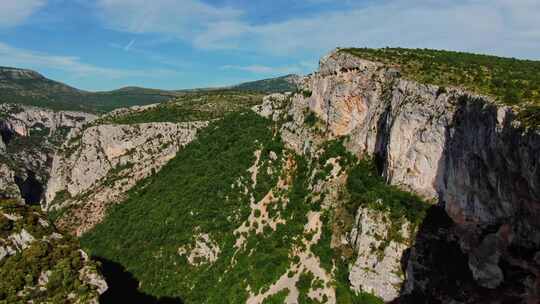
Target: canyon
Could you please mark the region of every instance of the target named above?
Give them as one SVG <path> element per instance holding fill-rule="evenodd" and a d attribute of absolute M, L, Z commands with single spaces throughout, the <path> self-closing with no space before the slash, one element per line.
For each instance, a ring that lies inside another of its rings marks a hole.
<path fill-rule="evenodd" d="M 123 109 L 100 116 L 79 112 L 55 111 L 24 105 L 1 105 L 0 178 L 0 198 L 22 202 L 18 208 L 33 206 L 45 212 L 62 234 L 81 238 L 81 248 L 95 259 L 105 259 L 120 264 L 140 282 L 136 288 L 154 297 L 174 297 L 190 303 L 466 303 L 536 303 L 540 302 L 540 131 L 519 119 L 519 108 L 463 88 L 422 83 L 403 75 L 399 67 L 363 58 L 338 48 L 320 60 L 319 70 L 298 80 L 296 92 L 269 94 L 258 104 L 228 110 L 215 119 L 187 119 L 180 121 L 156 121 L 142 114 L 160 110 L 159 105 Z M 0 240 L 0 260 L 16 253 L 4 248 L 25 247 L 36 239 L 20 231 Z M 107 294 L 99 273 L 94 275 L 96 293 Z M 116 123 L 119 117 L 143 117 L 134 123 Z M 13 222 L 13 215 L 5 212 L 4 217 Z"/>

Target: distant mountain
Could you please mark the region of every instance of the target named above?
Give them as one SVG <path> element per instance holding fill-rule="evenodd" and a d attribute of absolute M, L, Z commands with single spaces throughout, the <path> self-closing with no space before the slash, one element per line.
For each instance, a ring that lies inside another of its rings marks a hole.
<path fill-rule="evenodd" d="M 297 85 L 300 79 L 300 76 L 292 74 L 288 75 L 275 78 L 266 79 L 250 82 L 248 82 L 233 86 L 232 88 L 238 90 L 252 91 L 268 93 L 274 93 L 291 92 L 297 90 Z"/>
<path fill-rule="evenodd" d="M 90 92 L 81 90 L 47 78 L 35 71 L 8 67 L 0 67 L 0 103 L 11 103 L 33 105 L 59 110 L 71 110 L 93 112 L 107 112 L 117 108 L 158 103 L 166 101 L 192 90 L 182 90 L 172 91 L 135 87 L 125 87 L 117 90 L 101 92 Z M 244 83 L 226 88 L 231 90 L 270 93 L 295 91 L 299 76 L 295 75 L 289 75 L 280 77 Z M 197 89 L 195 91 L 215 89 Z"/>
<path fill-rule="evenodd" d="M 175 92 L 134 87 L 130 87 L 108 92 L 90 92 L 77 89 L 56 81 L 51 80 L 36 72 L 31 70 L 21 69 L 6 67 L 0 67 L 0 103 L 11 103 L 26 104 L 40 106 L 58 110 L 73 110 L 95 112 L 104 112 L 112 110 L 116 108 L 135 105 L 142 105 L 161 102 L 176 96 Z"/>

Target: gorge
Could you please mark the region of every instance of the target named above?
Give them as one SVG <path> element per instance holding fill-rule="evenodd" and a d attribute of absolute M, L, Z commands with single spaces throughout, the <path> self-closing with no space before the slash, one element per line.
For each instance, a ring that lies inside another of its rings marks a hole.
<path fill-rule="evenodd" d="M 426 56 L 421 50 L 388 49 L 378 58 L 367 50 L 337 49 L 322 58 L 317 72 L 294 80 L 296 91 L 267 94 L 233 89 L 187 93 L 162 103 L 115 110 L 104 115 L 49 110 L 27 105 L 1 105 L 0 112 L 0 173 L 0 198 L 4 200 L 0 214 L 0 274 L 11 273 L 20 256 L 52 237 L 25 235 L 24 217 L 13 215 L 12 208 L 45 214 L 65 239 L 73 240 L 73 247 L 96 271 L 91 280 L 80 274 L 80 284 L 89 286 L 92 297 L 80 292 L 72 302 L 99 301 L 113 303 L 99 272 L 99 264 L 115 266 L 135 288 L 140 302 L 159 303 L 540 303 L 540 137 L 531 100 L 513 104 L 502 91 L 471 88 L 464 79 L 462 85 L 425 83 L 412 72 L 403 53 Z M 26 298 L 51 266 L 43 266 L 14 289 L 0 283 L 0 302 Z M 429 56 L 457 56 L 465 55 L 433 51 Z M 56 288 L 43 284 L 42 297 Z M 399 65 L 388 61 L 393 55 L 404 59 Z M 82 271 L 78 261 L 73 271 Z M 76 294 L 62 289 L 60 294 Z"/>

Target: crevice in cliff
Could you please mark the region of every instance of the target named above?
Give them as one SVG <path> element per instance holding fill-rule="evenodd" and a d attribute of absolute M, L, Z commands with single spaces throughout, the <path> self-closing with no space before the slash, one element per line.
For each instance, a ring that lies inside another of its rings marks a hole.
<path fill-rule="evenodd" d="M 36 177 L 35 173 L 32 171 L 27 171 L 27 177 L 15 176 L 15 182 L 19 188 L 21 194 L 26 204 L 31 205 L 35 205 L 39 204 L 43 196 L 44 192 L 44 188 L 42 184 Z"/>
<path fill-rule="evenodd" d="M 11 140 L 15 137 L 15 133 L 10 129 L 6 123 L 2 121 L 1 123 L 0 121 L 0 135 L 3 141 L 7 146 Z"/>
<path fill-rule="evenodd" d="M 375 164 L 377 169 L 377 173 L 382 176 L 385 172 L 387 165 L 388 154 L 389 134 L 390 126 L 389 128 L 388 122 L 390 118 L 391 112 L 391 107 L 388 105 L 381 115 L 377 123 L 377 129 L 378 131 L 376 136 L 375 147 L 374 156 L 373 154 Z"/>

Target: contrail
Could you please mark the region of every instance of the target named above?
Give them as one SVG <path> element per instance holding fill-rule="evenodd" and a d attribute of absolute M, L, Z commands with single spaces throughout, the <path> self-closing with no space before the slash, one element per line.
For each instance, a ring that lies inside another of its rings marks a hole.
<path fill-rule="evenodd" d="M 125 52 L 126 51 L 129 51 L 134 44 L 136 40 L 137 39 L 133 39 L 123 48 Z"/>

